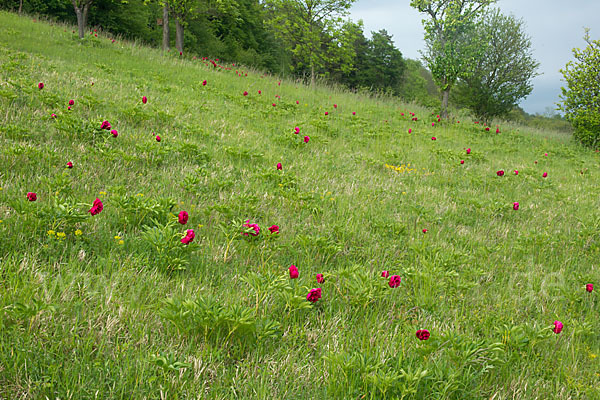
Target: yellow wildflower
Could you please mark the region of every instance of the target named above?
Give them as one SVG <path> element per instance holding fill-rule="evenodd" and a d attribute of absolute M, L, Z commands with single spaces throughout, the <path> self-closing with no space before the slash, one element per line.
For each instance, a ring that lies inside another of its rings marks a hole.
<path fill-rule="evenodd" d="M 53 230 L 48 230 L 47 233 L 50 237 L 51 236 L 55 235 L 56 232 Z"/>
<path fill-rule="evenodd" d="M 78 229 L 78 230 L 75 231 L 75 235 L 78 236 L 82 235 L 82 231 Z"/>
<path fill-rule="evenodd" d="M 60 239 L 64 239 L 66 236 L 67 235 L 63 232 L 60 232 L 56 233 L 57 238 Z"/>
<path fill-rule="evenodd" d="M 115 240 L 120 240 L 121 238 L 121 237 L 117 235 L 115 236 L 114 237 Z"/>
<path fill-rule="evenodd" d="M 142 197 L 145 195 L 143 193 L 139 193 L 135 196 Z"/>
<path fill-rule="evenodd" d="M 108 193 L 104 191 L 102 191 L 98 193 L 100 194 L 98 195 L 105 195 Z"/>
<path fill-rule="evenodd" d="M 118 244 L 121 245 L 125 244 L 124 243 L 124 240 L 119 240 Z"/>

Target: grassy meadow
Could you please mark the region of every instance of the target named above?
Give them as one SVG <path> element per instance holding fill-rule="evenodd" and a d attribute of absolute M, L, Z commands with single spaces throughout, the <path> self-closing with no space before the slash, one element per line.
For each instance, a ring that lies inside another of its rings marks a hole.
<path fill-rule="evenodd" d="M 439 123 L 432 111 L 390 99 L 356 95 L 334 87 L 310 88 L 236 65 L 213 66 L 208 60 L 178 57 L 98 33 L 80 42 L 72 27 L 48 24 L 0 11 L 0 399 L 600 399 L 600 287 L 587 292 L 586 284 L 600 284 L 600 154 L 575 145 L 568 135 L 502 124 L 489 130 L 465 116 Z M 322 297 L 313 303 L 307 300 L 310 290 L 320 288 Z M 96 198 L 104 205 L 100 213 L 89 213 Z M 415 332 L 426 329 L 430 339 L 420 341 Z M 99 127 L 107 120 L 119 136 Z M 178 222 L 181 210 L 190 216 L 185 225 Z M 298 278 L 290 279 L 290 265 L 298 267 Z M 562 321 L 562 332 L 554 333 L 554 321 Z M 397 274 L 402 280 L 396 288 L 389 279 Z M 181 242 L 193 229 L 194 241 Z"/>

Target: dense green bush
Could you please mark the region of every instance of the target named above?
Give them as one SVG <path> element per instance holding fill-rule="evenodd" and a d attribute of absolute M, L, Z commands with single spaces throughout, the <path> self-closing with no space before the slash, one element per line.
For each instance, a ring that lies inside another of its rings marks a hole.
<path fill-rule="evenodd" d="M 567 84 L 567 88 L 562 88 L 562 103 L 558 107 L 565 112 L 566 117 L 573 125 L 575 139 L 586 146 L 595 147 L 599 144 L 600 138 L 600 40 L 591 40 L 587 31 L 584 40 L 589 44 L 585 49 L 574 48 L 573 53 L 576 60 L 568 62 L 565 68 L 561 71 Z"/>

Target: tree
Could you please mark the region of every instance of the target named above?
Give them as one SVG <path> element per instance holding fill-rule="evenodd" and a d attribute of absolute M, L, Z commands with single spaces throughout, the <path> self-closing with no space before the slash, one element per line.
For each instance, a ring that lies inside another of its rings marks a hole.
<path fill-rule="evenodd" d="M 340 42 L 336 40 L 343 32 L 343 18 L 348 15 L 348 11 L 355 0 L 266 0 L 268 23 L 277 38 L 283 41 L 286 47 L 294 56 L 299 68 L 306 67 L 309 71 L 311 79 L 311 85 L 314 85 L 316 73 L 327 64 L 337 59 L 352 58 L 347 56 L 352 50 L 352 46 L 341 46 Z"/>
<path fill-rule="evenodd" d="M 74 7 L 77 19 L 79 38 L 83 40 L 85 33 L 85 28 L 87 24 L 87 20 L 88 12 L 93 0 L 71 0 Z"/>
<path fill-rule="evenodd" d="M 531 46 L 531 41 L 524 31 L 524 21 L 511 16 L 505 16 L 496 8 L 479 16 L 481 20 L 472 34 L 472 41 L 480 44 L 483 53 L 466 67 L 466 72 L 460 80 L 457 88 L 459 101 L 473 112 L 476 117 L 487 123 L 494 117 L 506 115 L 516 106 L 519 101 L 531 93 L 533 87 L 531 80 L 538 75 L 537 71 L 539 64 L 533 57 Z"/>
<path fill-rule="evenodd" d="M 369 54 L 367 70 L 372 88 L 383 89 L 390 88 L 395 93 L 397 93 L 405 71 L 406 66 L 401 53 L 394 45 L 391 34 L 390 36 L 386 30 L 381 30 L 378 32 L 372 32 L 372 37 L 369 43 Z"/>
<path fill-rule="evenodd" d="M 163 17 L 162 24 L 163 22 L 162 43 L 162 51 L 168 51 L 170 46 L 170 38 L 169 15 L 169 5 L 168 1 L 164 1 L 163 8 Z"/>
<path fill-rule="evenodd" d="M 569 61 L 564 68 L 560 70 L 567 84 L 567 88 L 563 87 L 561 96 L 562 104 L 558 104 L 558 108 L 565 112 L 566 119 L 573 124 L 575 139 L 585 145 L 596 148 L 600 142 L 600 40 L 590 40 L 589 29 L 586 29 L 584 39 L 587 44 L 586 49 L 573 48 L 574 61 Z"/>
<path fill-rule="evenodd" d="M 479 51 L 478 43 L 474 43 L 468 39 L 469 33 L 474 27 L 475 21 L 479 14 L 483 12 L 487 6 L 496 0 L 411 0 L 411 6 L 430 18 L 422 21 L 424 26 L 426 47 L 423 57 L 426 64 L 432 73 L 435 81 L 441 92 L 442 97 L 441 112 L 442 118 L 448 119 L 448 102 L 451 89 L 463 72 L 465 67 Z"/>
<path fill-rule="evenodd" d="M 197 3 L 197 0 L 169 0 L 168 3 L 169 10 L 176 20 L 176 47 L 179 52 L 183 54 L 184 36 L 184 29 L 188 22 L 188 18 L 192 13 Z"/>

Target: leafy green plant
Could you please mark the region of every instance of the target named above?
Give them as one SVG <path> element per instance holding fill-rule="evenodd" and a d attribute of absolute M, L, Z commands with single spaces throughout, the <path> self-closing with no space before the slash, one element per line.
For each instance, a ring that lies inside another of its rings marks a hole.
<path fill-rule="evenodd" d="M 153 219 L 153 226 L 144 226 L 144 230 L 140 237 L 143 243 L 142 248 L 150 250 L 152 257 L 151 259 L 156 266 L 168 272 L 185 270 L 189 263 L 188 256 L 195 246 L 195 242 L 185 245 L 181 241 L 182 237 L 186 235 L 176 228 L 178 224 L 173 220 L 163 224 Z"/>
<path fill-rule="evenodd" d="M 156 224 L 162 224 L 166 223 L 170 214 L 177 202 L 171 198 L 167 197 L 156 199 L 147 197 L 142 194 L 134 195 L 116 195 L 113 200 L 115 205 L 122 209 L 124 222 L 130 227 L 135 228 L 143 225 Z"/>
<path fill-rule="evenodd" d="M 567 88 L 562 88 L 561 103 L 557 107 L 564 112 L 567 119 L 574 125 L 574 138 L 584 145 L 594 148 L 600 143 L 600 98 L 598 94 L 600 90 L 600 81 L 597 76 L 600 68 L 600 40 L 591 40 L 588 29 L 583 37 L 587 44 L 586 49 L 573 48 L 574 61 L 570 61 L 561 72 L 567 84 Z"/>
<path fill-rule="evenodd" d="M 244 349 L 260 340 L 264 340 L 278 336 L 280 327 L 278 323 L 269 319 L 259 320 L 253 310 L 240 305 L 226 305 L 211 296 L 204 296 L 193 300 L 182 300 L 174 298 L 166 299 L 163 306 L 159 312 L 160 316 L 169 321 L 182 335 L 211 342 L 220 345 L 228 345 L 235 344 Z"/>

